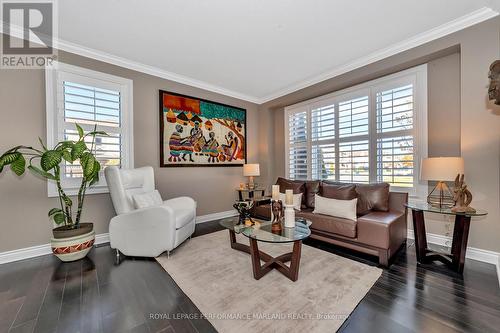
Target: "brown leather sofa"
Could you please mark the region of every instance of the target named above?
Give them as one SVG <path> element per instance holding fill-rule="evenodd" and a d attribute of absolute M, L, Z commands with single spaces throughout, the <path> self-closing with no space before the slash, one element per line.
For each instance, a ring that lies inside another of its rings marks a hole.
<path fill-rule="evenodd" d="M 280 185 L 280 191 L 283 192 L 287 189 L 292 189 L 294 193 L 303 193 L 301 211 L 296 211 L 296 216 L 305 218 L 312 221 L 310 237 L 316 239 L 379 257 L 379 265 L 387 267 L 390 259 L 406 241 L 407 233 L 407 211 L 404 205 L 408 200 L 408 193 L 389 192 L 389 184 L 385 183 L 369 184 L 353 184 L 324 181 L 307 181 L 289 180 L 279 177 L 276 184 Z M 348 200 L 358 198 L 357 207 L 357 221 L 326 215 L 313 213 L 314 207 L 314 198 L 316 194 L 329 198 Z M 269 203 L 254 207 L 253 216 L 269 219 L 271 214 Z"/>

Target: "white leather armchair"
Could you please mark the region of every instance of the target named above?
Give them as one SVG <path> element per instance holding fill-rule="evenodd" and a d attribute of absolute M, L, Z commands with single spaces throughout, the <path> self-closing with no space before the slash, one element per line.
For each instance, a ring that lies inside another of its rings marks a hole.
<path fill-rule="evenodd" d="M 129 256 L 155 257 L 166 251 L 168 253 L 192 235 L 195 229 L 196 209 L 196 203 L 191 197 L 179 197 L 164 201 L 163 204 L 135 210 L 133 195 L 155 191 L 154 180 L 154 172 L 152 167 L 148 167 L 126 170 L 108 166 L 105 170 L 105 176 L 115 210 L 117 215 L 111 219 L 109 227 L 110 242 L 111 248 L 116 249 L 118 258 L 120 252 Z"/>

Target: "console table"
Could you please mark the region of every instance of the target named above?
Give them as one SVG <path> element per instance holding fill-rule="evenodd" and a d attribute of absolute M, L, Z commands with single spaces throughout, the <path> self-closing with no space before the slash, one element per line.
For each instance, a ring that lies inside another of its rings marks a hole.
<path fill-rule="evenodd" d="M 483 210 L 476 210 L 476 212 L 454 212 L 449 208 L 440 208 L 434 207 L 426 203 L 410 203 L 405 206 L 412 210 L 412 216 L 415 242 L 417 262 L 422 263 L 427 263 L 437 260 L 443 262 L 453 270 L 461 274 L 463 273 L 471 217 L 478 216 L 484 216 L 488 213 Z M 436 251 L 429 249 L 427 243 L 425 225 L 424 212 L 428 212 L 440 214 L 455 215 L 455 223 L 454 227 L 452 245 L 450 254 Z"/>
<path fill-rule="evenodd" d="M 252 189 L 244 188 L 237 188 L 236 190 L 238 193 L 239 199 L 240 201 L 244 201 L 245 199 L 243 194 L 245 193 L 249 194 L 248 195 L 249 200 L 253 200 L 255 196 L 254 195 L 255 192 L 260 193 L 260 197 L 264 197 L 266 188 L 264 187 L 257 187 Z"/>

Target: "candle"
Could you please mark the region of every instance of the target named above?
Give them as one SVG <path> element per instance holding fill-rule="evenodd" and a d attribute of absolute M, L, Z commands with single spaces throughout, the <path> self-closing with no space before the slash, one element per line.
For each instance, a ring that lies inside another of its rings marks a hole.
<path fill-rule="evenodd" d="M 288 205 L 293 205 L 293 191 L 291 189 L 287 189 L 285 192 L 285 204 Z"/>
<path fill-rule="evenodd" d="M 273 185 L 272 188 L 272 200 L 279 200 L 279 185 Z"/>

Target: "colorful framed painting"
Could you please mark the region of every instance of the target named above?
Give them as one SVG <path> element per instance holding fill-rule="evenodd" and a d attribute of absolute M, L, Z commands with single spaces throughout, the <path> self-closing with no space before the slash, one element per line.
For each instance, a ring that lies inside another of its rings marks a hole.
<path fill-rule="evenodd" d="M 160 167 L 180 167 L 193 166 L 200 167 L 241 166 L 246 163 L 247 156 L 246 151 L 246 110 L 244 109 L 206 100 L 160 90 L 159 94 L 160 128 Z"/>

